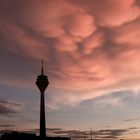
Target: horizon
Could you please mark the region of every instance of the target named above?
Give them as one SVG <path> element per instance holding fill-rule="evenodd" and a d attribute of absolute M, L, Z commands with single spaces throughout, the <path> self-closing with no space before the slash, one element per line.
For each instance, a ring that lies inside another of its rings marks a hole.
<path fill-rule="evenodd" d="M 41 67 L 41 59 L 44 63 L 44 75 L 48 76 L 49 84 L 45 92 L 46 128 L 51 129 L 48 133 L 55 135 L 62 135 L 73 136 L 78 135 L 78 131 L 90 131 L 91 128 L 95 134 L 103 138 L 123 138 L 125 139 L 140 138 L 140 38 L 140 0 L 50 0 L 6 0 L 0 2 L 0 91 L 0 133 L 4 130 L 6 125 L 8 130 L 17 130 L 19 131 L 39 129 L 40 97 L 40 93 L 35 83 L 37 77 L 40 73 Z"/>

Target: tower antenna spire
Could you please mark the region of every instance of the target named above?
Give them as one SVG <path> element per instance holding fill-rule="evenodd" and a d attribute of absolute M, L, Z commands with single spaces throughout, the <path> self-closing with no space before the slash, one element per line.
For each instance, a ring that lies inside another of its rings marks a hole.
<path fill-rule="evenodd" d="M 43 59 L 42 62 L 41 74 L 42 76 L 44 74 L 44 70 L 43 63 Z"/>

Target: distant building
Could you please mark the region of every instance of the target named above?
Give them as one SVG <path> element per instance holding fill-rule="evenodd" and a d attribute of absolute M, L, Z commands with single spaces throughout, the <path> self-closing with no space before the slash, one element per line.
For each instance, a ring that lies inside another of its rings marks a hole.
<path fill-rule="evenodd" d="M 6 133 L 1 136 L 1 140 L 23 140 L 24 138 L 24 140 L 28 139 L 33 140 L 31 139 L 36 139 L 36 134 L 33 134 L 21 133 L 14 131 L 10 133 Z"/>
<path fill-rule="evenodd" d="M 23 133 L 13 131 L 14 132 L 9 133 L 6 133 L 2 135 L 0 140 L 38 140 L 43 139 L 41 137 L 37 136 L 35 135 L 37 134 L 33 134 Z M 72 140 L 70 138 L 66 137 L 48 137 L 44 138 L 44 140 Z"/>

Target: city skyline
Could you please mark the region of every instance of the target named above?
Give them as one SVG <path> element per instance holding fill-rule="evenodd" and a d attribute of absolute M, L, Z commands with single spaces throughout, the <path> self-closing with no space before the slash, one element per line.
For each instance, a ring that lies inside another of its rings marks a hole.
<path fill-rule="evenodd" d="M 57 134 L 61 134 L 64 132 L 72 134 L 79 131 L 90 131 L 91 127 L 96 134 L 102 135 L 102 133 L 109 134 L 113 138 L 113 136 L 121 138 L 140 138 L 140 41 L 139 37 L 140 33 L 140 0 L 38 0 L 10 0 L 0 1 L 0 92 L 0 128 L 2 131 L 7 124 L 8 129 L 23 131 L 38 130 L 39 126 L 40 94 L 35 84 L 36 77 L 40 72 L 40 62 L 43 58 L 45 64 L 44 69 L 46 74 L 49 78 L 50 85 L 48 87 L 45 96 L 46 125 L 50 133 L 54 133 L 54 129 L 58 129 Z"/>

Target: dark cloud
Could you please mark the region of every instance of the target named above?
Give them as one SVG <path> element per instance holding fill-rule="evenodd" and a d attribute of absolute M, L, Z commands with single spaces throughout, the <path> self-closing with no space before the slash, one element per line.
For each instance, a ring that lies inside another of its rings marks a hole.
<path fill-rule="evenodd" d="M 21 106 L 21 104 L 9 101 L 4 100 L 0 100 L 0 115 L 3 116 L 10 116 L 18 113 Z"/>
<path fill-rule="evenodd" d="M 125 133 L 129 132 L 129 129 L 104 129 L 102 130 L 92 131 L 93 138 L 117 138 L 121 136 Z M 49 130 L 48 134 L 49 133 L 52 131 L 54 135 L 65 136 L 63 135 L 68 136 L 72 138 L 84 138 L 84 134 L 85 136 L 85 137 L 90 139 L 91 135 L 91 131 L 86 131 L 70 130 L 61 130 L 63 129 L 57 130 L 52 128 L 47 130 Z"/>
<path fill-rule="evenodd" d="M 48 131 L 62 131 L 64 129 L 58 128 L 47 128 Z"/>
<path fill-rule="evenodd" d="M 95 133 L 95 137 L 96 136 L 100 138 L 117 138 L 121 136 L 129 130 L 123 129 L 106 129 L 104 130 L 95 131 L 94 135 Z"/>
<path fill-rule="evenodd" d="M 132 119 L 128 119 L 122 120 L 125 122 L 131 122 L 139 120 L 140 118 L 134 118 Z"/>
<path fill-rule="evenodd" d="M 0 126 L 1 127 L 12 127 L 17 125 L 14 125 L 10 124 L 12 125 L 8 124 L 3 125 L 5 124 L 1 125 Z"/>
<path fill-rule="evenodd" d="M 127 129 L 131 130 L 135 130 L 140 129 L 140 127 L 131 127 Z"/>

